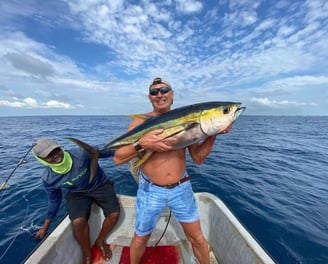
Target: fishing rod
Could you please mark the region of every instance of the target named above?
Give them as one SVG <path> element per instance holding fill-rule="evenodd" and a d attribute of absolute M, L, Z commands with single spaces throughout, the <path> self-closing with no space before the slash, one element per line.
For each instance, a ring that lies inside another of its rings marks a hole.
<path fill-rule="evenodd" d="M 7 178 L 0 186 L 0 190 L 2 190 L 9 187 L 9 185 L 7 184 L 9 180 L 14 173 L 18 167 L 25 163 L 26 163 L 25 159 L 28 154 L 36 144 L 34 142 L 25 154 L 19 161 L 16 166 Z"/>

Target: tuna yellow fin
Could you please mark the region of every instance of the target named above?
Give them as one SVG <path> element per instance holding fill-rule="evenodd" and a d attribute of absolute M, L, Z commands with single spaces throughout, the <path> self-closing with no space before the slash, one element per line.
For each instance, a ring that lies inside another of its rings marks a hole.
<path fill-rule="evenodd" d="M 153 151 L 149 150 L 146 151 L 146 152 L 139 161 L 136 165 L 138 167 L 140 166 L 152 155 Z"/>
<path fill-rule="evenodd" d="M 146 114 L 131 114 L 127 115 L 133 118 L 136 118 L 144 120 L 150 119 L 148 118 L 152 117 Z"/>
<path fill-rule="evenodd" d="M 138 167 L 137 165 L 140 160 L 141 159 L 137 156 L 136 156 L 130 160 L 128 166 L 128 168 L 131 174 L 137 183 L 139 183 L 139 178 L 141 169 L 139 165 Z"/>

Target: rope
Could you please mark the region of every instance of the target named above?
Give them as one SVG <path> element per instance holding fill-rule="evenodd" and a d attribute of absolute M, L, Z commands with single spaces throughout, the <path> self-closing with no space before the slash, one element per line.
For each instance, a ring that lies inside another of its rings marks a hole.
<path fill-rule="evenodd" d="M 170 212 L 168 220 L 166 225 L 162 234 L 158 240 L 152 248 L 152 250 L 142 257 L 141 261 L 139 262 L 142 263 L 143 263 L 144 260 L 145 262 L 154 251 L 163 237 L 166 232 L 167 229 L 171 218 L 172 213 L 171 209 Z"/>

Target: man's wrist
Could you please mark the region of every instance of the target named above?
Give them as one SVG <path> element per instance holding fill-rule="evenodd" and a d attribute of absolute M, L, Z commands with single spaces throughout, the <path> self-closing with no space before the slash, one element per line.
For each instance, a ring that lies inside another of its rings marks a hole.
<path fill-rule="evenodd" d="M 139 141 L 136 141 L 133 145 L 135 149 L 137 152 L 141 152 L 145 150 L 143 148 L 140 144 Z"/>

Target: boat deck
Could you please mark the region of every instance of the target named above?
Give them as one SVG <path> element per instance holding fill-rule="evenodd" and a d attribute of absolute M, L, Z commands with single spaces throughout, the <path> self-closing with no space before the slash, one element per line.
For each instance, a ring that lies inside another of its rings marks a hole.
<path fill-rule="evenodd" d="M 141 263 L 144 264 L 169 264 L 185 264 L 183 263 L 197 264 L 198 263 L 192 254 L 189 255 L 191 249 L 189 245 L 187 245 L 188 249 L 186 251 L 186 245 L 180 245 L 174 246 L 164 245 L 166 246 L 148 247 L 147 248 Z M 130 262 L 130 255 L 128 246 L 114 245 L 110 245 L 113 254 L 111 260 L 107 262 L 103 261 L 104 264 L 106 263 L 129 264 Z M 214 255 L 211 251 L 210 258 L 210 264 L 219 264 Z M 94 253 L 95 259 L 102 263 L 102 259 L 99 252 Z"/>
<path fill-rule="evenodd" d="M 195 196 L 198 202 L 201 225 L 205 237 L 209 243 L 210 249 L 211 264 L 228 264 L 232 263 L 255 264 L 275 264 L 274 260 L 269 256 L 261 246 L 241 224 L 238 220 L 223 203 L 223 202 L 213 195 L 208 193 L 196 193 Z M 174 216 L 170 214 L 170 210 L 164 209 L 157 223 L 156 227 L 149 240 L 147 246 L 147 250 L 142 264 L 168 264 L 197 264 L 198 262 L 193 254 L 190 242 L 187 239 L 180 224 Z M 67 216 L 57 227 L 24 262 L 26 264 L 60 264 L 67 263 L 76 264 L 81 263 L 82 256 L 82 252 L 72 234 L 72 229 L 69 218 Z M 117 224 L 105 242 L 110 245 L 113 255 L 110 261 L 104 262 L 98 250 L 99 263 L 124 264 L 129 262 L 129 246 L 134 232 L 135 206 L 135 197 L 120 195 L 121 211 L 120 217 Z M 91 216 L 89 220 L 90 230 L 90 240 L 92 245 L 95 241 L 97 236 L 101 228 L 104 217 L 101 209 L 97 206 L 93 204 Z"/>

